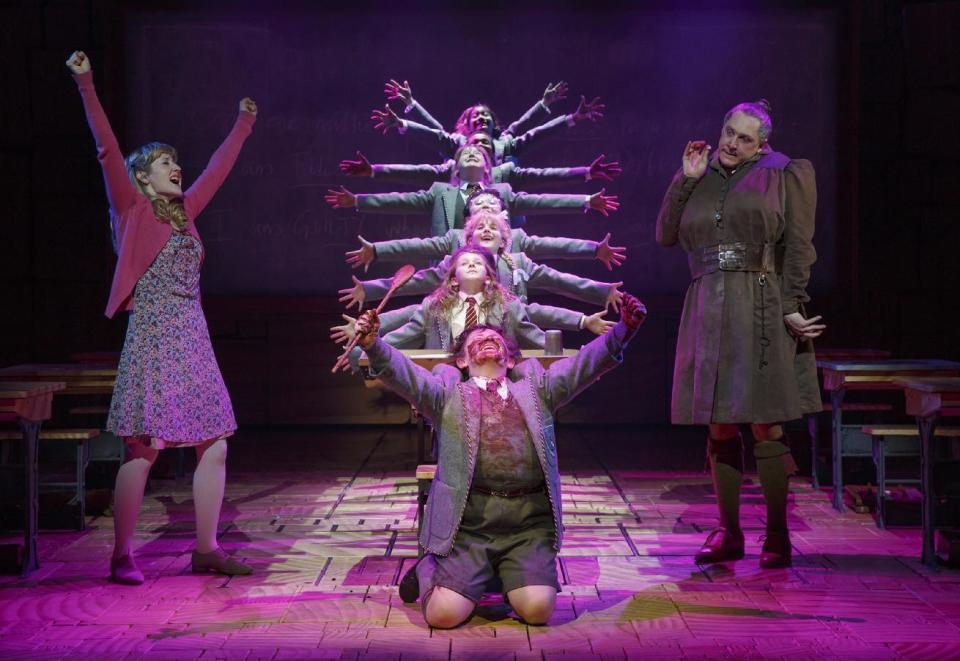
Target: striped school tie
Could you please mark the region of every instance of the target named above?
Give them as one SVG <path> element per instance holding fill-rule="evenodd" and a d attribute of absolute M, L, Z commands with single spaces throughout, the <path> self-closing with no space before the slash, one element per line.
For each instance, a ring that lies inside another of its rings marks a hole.
<path fill-rule="evenodd" d="M 465 300 L 468 306 L 465 316 L 464 331 L 468 330 L 478 324 L 478 317 L 476 305 L 476 299 L 473 297 L 467 297 Z"/>

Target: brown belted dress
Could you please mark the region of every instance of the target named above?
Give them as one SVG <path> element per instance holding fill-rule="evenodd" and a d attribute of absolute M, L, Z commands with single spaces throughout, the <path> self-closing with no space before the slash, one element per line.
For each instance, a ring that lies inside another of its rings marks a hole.
<path fill-rule="evenodd" d="M 728 174 L 714 155 L 699 181 L 677 172 L 666 193 L 656 222 L 657 242 L 667 247 L 679 243 L 688 254 L 692 280 L 687 291 L 678 334 L 671 403 L 671 420 L 676 424 L 739 423 L 770 423 L 790 420 L 821 409 L 812 341 L 797 342 L 786 330 L 783 315 L 801 310 L 809 298 L 805 290 L 816 254 L 812 241 L 815 221 L 816 194 L 815 173 L 809 160 L 792 160 L 780 153 L 766 150 Z"/>

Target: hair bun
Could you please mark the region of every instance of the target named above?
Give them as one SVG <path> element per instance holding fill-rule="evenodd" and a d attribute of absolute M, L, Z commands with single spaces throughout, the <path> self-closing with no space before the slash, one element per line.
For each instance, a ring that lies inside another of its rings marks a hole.
<path fill-rule="evenodd" d="M 754 103 L 761 108 L 766 112 L 768 116 L 772 116 L 772 106 L 768 100 L 764 98 L 760 98 Z"/>

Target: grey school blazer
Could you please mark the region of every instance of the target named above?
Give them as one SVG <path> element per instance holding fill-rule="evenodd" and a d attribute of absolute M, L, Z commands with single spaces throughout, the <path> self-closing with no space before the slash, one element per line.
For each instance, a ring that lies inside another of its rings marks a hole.
<path fill-rule="evenodd" d="M 425 300 L 405 325 L 385 335 L 384 340 L 392 346 L 404 349 L 422 348 L 443 350 L 449 353 L 453 348 L 454 340 L 448 318 L 432 309 L 429 300 Z M 494 306 L 486 322 L 501 327 L 505 335 L 515 340 L 521 348 L 544 348 L 544 332 L 530 321 L 523 304 L 519 299 L 514 298 L 507 301 L 504 307 Z"/>
<path fill-rule="evenodd" d="M 442 235 L 422 238 L 406 238 L 373 242 L 377 261 L 402 261 L 414 258 L 440 259 L 454 252 L 465 244 L 464 229 L 451 229 Z M 511 229 L 511 253 L 524 253 L 529 257 L 536 259 L 595 259 L 599 242 L 591 240 L 562 237 L 542 237 L 528 234 L 522 229 Z"/>
<path fill-rule="evenodd" d="M 560 295 L 601 307 L 605 307 L 610 288 L 609 284 L 559 271 L 548 266 L 539 264 L 531 260 L 523 253 L 513 253 L 511 257 L 516 268 L 512 270 L 502 255 L 498 255 L 498 277 L 501 285 L 524 302 L 528 303 L 528 289 L 534 289 Z M 397 291 L 395 295 L 427 295 L 438 287 L 451 267 L 452 257 L 448 255 L 436 267 L 418 270 L 411 279 Z M 543 328 L 558 328 L 562 330 L 579 330 L 582 313 L 551 306 L 538 306 L 535 310 L 528 306 L 527 312 L 532 322 Z M 382 299 L 390 287 L 391 279 L 364 280 L 363 285 L 366 301 L 376 301 Z"/>
<path fill-rule="evenodd" d="M 461 194 L 459 188 L 450 184 L 437 182 L 428 189 L 412 192 L 400 193 L 356 194 L 358 212 L 404 214 L 415 212 L 431 213 L 431 235 L 436 236 L 444 235 L 449 229 L 462 229 L 464 225 L 464 212 L 457 202 Z M 508 184 L 495 184 L 491 186 L 499 191 L 511 216 L 558 213 L 575 213 L 585 211 L 587 203 L 587 195 L 530 194 L 523 192 L 514 192 Z"/>
<path fill-rule="evenodd" d="M 469 493 L 480 442 L 480 421 L 475 412 L 479 410 L 479 393 L 472 381 L 464 381 L 461 371 L 450 365 L 439 365 L 430 372 L 418 366 L 379 338 L 368 351 L 373 376 L 382 380 L 388 387 L 411 403 L 431 421 L 437 434 L 439 451 L 437 473 L 431 485 L 419 541 L 426 552 L 441 555 L 448 554 L 461 523 L 463 510 Z M 546 369 L 536 360 L 522 361 L 508 375 L 507 387 L 521 410 L 544 475 L 556 532 L 554 548 L 560 550 L 563 534 L 560 482 L 553 414 L 603 374 L 622 363 L 622 352 L 629 338 L 628 328 L 619 321 L 611 330 L 582 347 L 577 356 L 559 360 Z"/>
<path fill-rule="evenodd" d="M 509 161 L 494 167 L 491 172 L 492 183 L 505 183 L 526 188 L 560 183 L 577 182 L 586 182 L 590 167 L 582 166 L 568 167 L 532 168 L 520 167 Z M 455 162 L 451 159 L 439 164 L 372 164 L 373 177 L 378 181 L 416 185 L 429 185 L 434 182 L 450 182 Z"/>

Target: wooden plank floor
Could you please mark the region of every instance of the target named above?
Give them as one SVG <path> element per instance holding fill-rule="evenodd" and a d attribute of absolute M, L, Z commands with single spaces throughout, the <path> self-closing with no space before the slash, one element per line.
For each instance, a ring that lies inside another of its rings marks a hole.
<path fill-rule="evenodd" d="M 765 515 L 755 477 L 744 486 L 743 522 L 747 535 L 747 557 L 739 562 L 700 567 L 691 558 L 717 517 L 708 477 L 701 472 L 660 470 L 645 459 L 651 439 L 642 432 L 563 428 L 560 447 L 567 540 L 558 565 L 563 590 L 549 626 L 529 627 L 518 621 L 495 594 L 484 599 L 472 621 L 453 631 L 434 631 L 425 625 L 419 606 L 400 602 L 395 584 L 416 555 L 413 438 L 406 428 L 377 428 L 242 432 L 233 442 L 220 537 L 223 546 L 256 568 L 250 577 L 193 576 L 188 567 L 194 538 L 190 481 L 154 480 L 139 522 L 135 552 L 148 581 L 140 587 L 114 586 L 105 580 L 112 541 L 112 520 L 94 516 L 86 533 L 44 532 L 41 537 L 41 569 L 28 580 L 0 576 L 0 658 L 328 659 L 536 658 L 927 659 L 960 658 L 960 571 L 926 569 L 918 563 L 920 532 L 912 528 L 877 529 L 869 515 L 834 513 L 826 493 L 814 492 L 806 481 L 794 480 L 789 511 L 796 554 L 793 568 L 761 571 L 756 564 Z"/>

